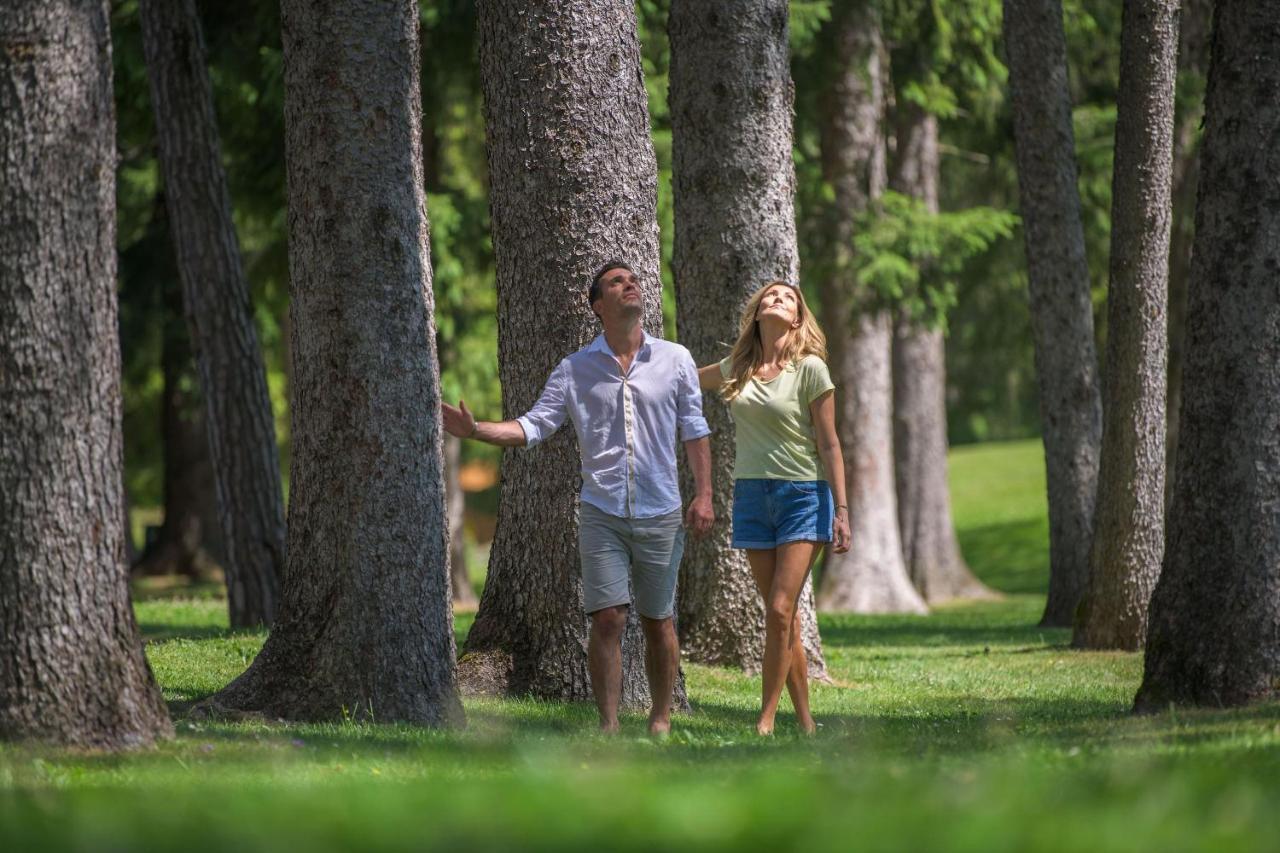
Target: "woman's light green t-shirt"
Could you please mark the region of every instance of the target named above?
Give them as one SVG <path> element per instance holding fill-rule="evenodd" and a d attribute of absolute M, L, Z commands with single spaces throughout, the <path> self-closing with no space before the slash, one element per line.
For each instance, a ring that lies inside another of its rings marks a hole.
<path fill-rule="evenodd" d="M 823 480 L 825 475 L 817 450 L 809 405 L 812 401 L 834 388 L 827 366 L 821 358 L 811 355 L 787 366 L 774 378 L 766 382 L 752 378 L 729 406 L 736 427 L 734 479 Z M 731 359 L 725 358 L 719 365 L 722 377 L 728 378 Z"/>

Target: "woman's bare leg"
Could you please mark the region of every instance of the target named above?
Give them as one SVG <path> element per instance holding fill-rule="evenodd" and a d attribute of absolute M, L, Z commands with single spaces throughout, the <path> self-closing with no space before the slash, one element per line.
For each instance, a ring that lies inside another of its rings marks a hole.
<path fill-rule="evenodd" d="M 798 671 L 800 666 L 808 667 L 801 648 L 799 659 L 795 650 L 801 646 L 795 617 L 799 596 L 810 567 L 821 547 L 819 542 L 793 542 L 784 544 L 773 550 L 748 550 L 748 558 L 764 599 L 766 614 L 766 640 L 763 664 L 762 707 L 756 730 L 761 734 L 772 733 L 778 704 L 784 683 L 788 683 L 802 728 L 811 730 L 812 720 L 808 711 L 807 670 L 800 679 Z"/>

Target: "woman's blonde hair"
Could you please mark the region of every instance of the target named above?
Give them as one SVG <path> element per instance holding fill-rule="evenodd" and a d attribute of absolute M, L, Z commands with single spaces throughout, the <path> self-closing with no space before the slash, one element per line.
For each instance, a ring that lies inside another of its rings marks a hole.
<path fill-rule="evenodd" d="M 811 354 L 825 360 L 827 353 L 825 336 L 808 308 L 801 290 L 784 281 L 775 281 L 767 283 L 751 295 L 741 315 L 739 333 L 730 353 L 730 374 L 721 387 L 721 394 L 726 402 L 733 400 L 744 388 L 763 361 L 763 348 L 757 316 L 762 298 L 772 288 L 780 285 L 790 288 L 796 297 L 798 325 L 789 332 L 782 345 L 780 356 L 783 363 L 794 363 Z"/>

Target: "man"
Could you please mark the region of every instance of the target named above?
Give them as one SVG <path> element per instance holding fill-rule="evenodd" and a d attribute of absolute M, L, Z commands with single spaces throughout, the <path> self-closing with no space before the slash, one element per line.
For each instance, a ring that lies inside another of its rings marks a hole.
<path fill-rule="evenodd" d="M 579 544 L 584 606 L 592 621 L 588 649 L 590 677 L 603 732 L 617 732 L 622 675 L 621 644 L 630 599 L 628 575 L 634 583 L 636 606 L 646 638 L 646 670 L 653 703 L 648 726 L 652 734 L 668 733 L 679 654 L 673 618 L 676 579 L 683 546 L 675 445 L 678 430 L 694 476 L 696 493 L 683 520 L 694 535 L 703 535 L 713 524 L 708 426 L 703 417 L 696 365 L 685 347 L 649 336 L 641 327 L 642 297 L 638 279 L 627 264 L 611 261 L 593 278 L 588 293 L 589 304 L 603 324 L 603 334 L 558 364 L 533 408 L 519 419 L 501 422 L 478 422 L 461 400 L 458 407 L 442 404 L 444 427 L 450 434 L 503 446 L 533 446 L 549 438 L 569 418 L 573 423 L 580 447 L 582 481 Z"/>

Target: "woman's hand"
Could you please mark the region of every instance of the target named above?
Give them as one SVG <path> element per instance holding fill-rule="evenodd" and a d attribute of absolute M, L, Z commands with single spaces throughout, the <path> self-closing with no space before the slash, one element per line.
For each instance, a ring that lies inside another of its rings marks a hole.
<path fill-rule="evenodd" d="M 851 546 L 851 535 L 849 518 L 847 508 L 842 507 L 836 510 L 834 525 L 834 536 L 833 549 L 835 553 L 840 554 L 848 552 Z"/>

